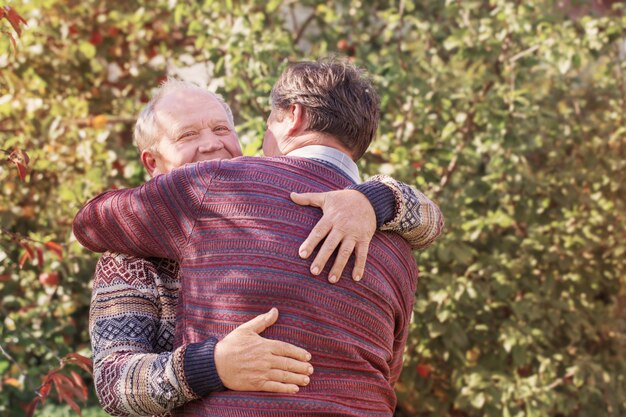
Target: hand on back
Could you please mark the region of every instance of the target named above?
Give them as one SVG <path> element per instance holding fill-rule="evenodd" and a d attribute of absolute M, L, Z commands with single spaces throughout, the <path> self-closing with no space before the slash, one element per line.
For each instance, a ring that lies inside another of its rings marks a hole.
<path fill-rule="evenodd" d="M 311 355 L 305 350 L 284 342 L 264 338 L 259 335 L 268 327 L 275 323 L 279 314 L 277 308 L 272 308 L 269 312 L 258 316 L 240 326 L 217 343 L 214 356 L 217 372 L 226 388 L 238 391 L 260 391 L 282 393 L 295 393 L 299 391 L 299 386 L 306 386 L 313 369 L 309 362 Z"/>
<path fill-rule="evenodd" d="M 339 190 L 323 193 L 291 193 L 291 200 L 298 204 L 322 208 L 323 215 L 299 249 L 299 255 L 306 260 L 321 242 L 321 246 L 311 265 L 311 273 L 316 276 L 321 272 L 332 254 L 337 250 L 335 261 L 329 273 L 329 280 L 332 284 L 338 281 L 351 255 L 355 252 L 355 262 L 351 277 L 358 282 L 363 276 L 370 242 L 376 231 L 376 216 L 373 208 L 367 197 L 357 190 Z"/>

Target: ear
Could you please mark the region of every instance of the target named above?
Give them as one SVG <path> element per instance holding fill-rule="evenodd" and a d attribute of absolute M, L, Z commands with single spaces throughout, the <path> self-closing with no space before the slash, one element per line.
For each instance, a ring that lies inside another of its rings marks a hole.
<path fill-rule="evenodd" d="M 151 177 L 155 175 L 155 171 L 157 168 L 156 159 L 153 151 L 147 150 L 143 150 L 140 157 L 142 163 L 144 167 Z"/>
<path fill-rule="evenodd" d="M 288 117 L 290 118 L 290 123 L 287 134 L 289 136 L 294 136 L 296 132 L 300 131 L 306 124 L 305 121 L 305 108 L 300 104 L 294 104 L 290 106 L 289 111 Z"/>

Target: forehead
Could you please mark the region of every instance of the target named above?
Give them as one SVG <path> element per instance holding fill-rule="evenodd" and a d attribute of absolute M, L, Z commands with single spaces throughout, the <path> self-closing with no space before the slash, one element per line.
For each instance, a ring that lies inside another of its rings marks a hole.
<path fill-rule="evenodd" d="M 228 120 L 225 109 L 215 96 L 208 92 L 193 90 L 179 90 L 170 93 L 161 98 L 155 107 L 155 112 L 160 122 L 167 123 L 191 123 L 195 121 L 209 122 L 213 120 Z"/>

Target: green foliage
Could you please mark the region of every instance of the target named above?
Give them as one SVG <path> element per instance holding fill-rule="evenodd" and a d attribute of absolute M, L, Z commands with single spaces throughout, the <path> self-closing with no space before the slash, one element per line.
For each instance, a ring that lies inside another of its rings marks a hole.
<path fill-rule="evenodd" d="M 71 219 L 83 202 L 106 188 L 139 185 L 145 178 L 131 143 L 132 122 L 151 91 L 165 75 L 194 66 L 211 75 L 210 84 L 232 105 L 246 154 L 254 154 L 260 146 L 272 84 L 288 60 L 311 59 L 333 53 L 348 55 L 372 74 L 382 96 L 383 112 L 379 137 L 361 164 L 366 174 L 386 173 L 422 189 L 438 201 L 446 218 L 446 233 L 435 246 L 417 255 L 422 271 L 399 394 L 399 414 L 410 416 L 617 416 L 626 415 L 626 304 L 625 237 L 626 155 L 625 18 L 614 12 L 587 16 L 574 5 L 562 10 L 549 1 L 458 1 L 398 2 L 341 0 L 324 4 L 320 2 L 178 1 L 75 2 L 38 0 L 12 6 L 29 21 L 15 54 L 8 39 L 0 38 L 0 149 L 24 149 L 30 156 L 28 176 L 21 182 L 14 164 L 0 164 L 0 223 L 0 312 L 0 415 L 20 415 L 22 406 L 32 399 L 43 375 L 70 351 L 88 351 L 87 317 L 91 276 L 96 258 L 79 247 L 71 235 Z M 28 259 L 21 269 L 17 263 L 25 250 L 17 235 L 34 248 L 44 248 L 43 266 Z M 59 273 L 60 285 L 45 288 L 37 279 L 41 271 Z M 62 244 L 62 260 L 43 245 L 50 240 Z"/>

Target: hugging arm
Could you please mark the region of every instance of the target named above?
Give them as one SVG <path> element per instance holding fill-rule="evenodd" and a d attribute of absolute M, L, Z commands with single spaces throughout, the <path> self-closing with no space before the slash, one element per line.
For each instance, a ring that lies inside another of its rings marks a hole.
<path fill-rule="evenodd" d="M 77 214 L 73 223 L 73 232 L 79 242 L 88 249 L 97 252 L 109 250 L 141 257 L 156 257 L 179 260 L 195 222 L 195 215 L 211 182 L 211 169 L 219 168 L 219 161 L 214 164 L 192 164 L 155 177 L 140 187 L 131 189 L 108 191 L 89 201 Z"/>
<path fill-rule="evenodd" d="M 337 282 L 351 254 L 355 252 L 355 263 L 352 273 L 353 279 L 358 280 L 363 276 L 369 244 L 376 230 L 396 232 L 401 236 L 415 249 L 424 249 L 437 239 L 443 230 L 444 222 L 439 207 L 415 188 L 386 176 L 378 175 L 361 184 L 351 186 L 347 189 L 321 193 L 292 194 L 292 200 L 298 204 L 320 207 L 323 211 L 323 216 L 300 247 L 300 256 L 307 259 L 319 244 L 320 248 L 311 266 L 311 272 L 315 275 L 321 272 L 333 252 L 338 251 L 335 261 L 329 273 L 329 282 Z"/>
<path fill-rule="evenodd" d="M 163 415 L 172 409 L 198 397 L 187 380 L 184 370 L 185 358 L 188 346 L 181 346 L 173 350 L 175 307 L 172 302 L 176 300 L 180 283 L 177 278 L 177 266 L 174 261 L 160 260 L 156 263 L 144 259 L 118 254 L 105 253 L 98 262 L 94 276 L 89 318 L 89 329 L 93 355 L 94 383 L 100 404 L 107 413 L 118 417 Z M 213 370 L 205 370 L 205 378 L 210 381 L 214 390 L 222 387 L 211 360 L 206 362 Z"/>
<path fill-rule="evenodd" d="M 388 187 L 392 190 L 396 206 L 395 215 L 391 218 L 384 219 L 379 228 L 382 231 L 391 231 L 399 234 L 410 244 L 413 249 L 424 249 L 433 243 L 442 233 L 444 226 L 444 219 L 439 207 L 421 192 L 409 185 L 395 180 L 388 176 L 378 175 L 371 178 L 370 181 L 375 181 Z"/>

